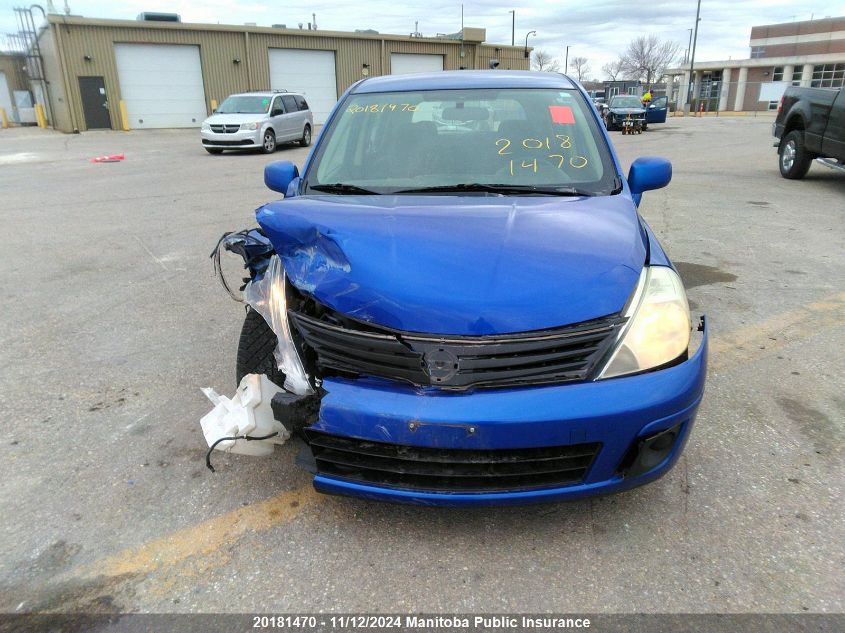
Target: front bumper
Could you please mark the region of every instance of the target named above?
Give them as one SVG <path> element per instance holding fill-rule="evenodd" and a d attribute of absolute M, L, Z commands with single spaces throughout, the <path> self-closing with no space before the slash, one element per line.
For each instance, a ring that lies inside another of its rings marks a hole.
<path fill-rule="evenodd" d="M 249 131 L 240 131 L 232 133 L 218 133 L 203 130 L 201 133 L 201 141 L 203 146 L 212 148 L 223 149 L 255 148 L 261 146 L 261 130 Z"/>
<path fill-rule="evenodd" d="M 563 446 L 572 444 L 601 443 L 600 449 L 583 479 L 578 484 L 489 492 L 457 493 L 383 486 L 317 472 L 313 484 L 318 491 L 392 502 L 447 506 L 512 505 L 571 499 L 622 491 L 654 481 L 670 470 L 680 455 L 689 436 L 703 394 L 707 361 L 707 330 L 705 324 L 700 345 L 690 359 L 675 366 L 645 374 L 585 383 L 456 393 L 433 390 L 418 390 L 386 381 L 326 378 L 322 386 L 324 390 L 318 421 L 309 428 L 317 432 L 384 443 L 418 447 L 481 450 Z M 664 459 L 652 467 L 633 476 L 621 467 L 632 449 L 645 438 L 674 427 L 678 435 Z"/>

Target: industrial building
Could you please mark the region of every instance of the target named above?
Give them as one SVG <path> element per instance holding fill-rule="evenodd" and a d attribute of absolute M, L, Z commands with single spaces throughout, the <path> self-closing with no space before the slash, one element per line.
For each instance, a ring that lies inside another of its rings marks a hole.
<path fill-rule="evenodd" d="M 42 78 L 28 78 L 35 100 L 43 104 L 49 125 L 66 133 L 100 128 L 131 129 L 197 127 L 228 94 L 251 90 L 284 89 L 305 94 L 318 124 L 324 121 L 337 99 L 348 86 L 366 76 L 426 71 L 488 68 L 492 59 L 499 60 L 500 68 L 529 69 L 529 47 L 485 44 L 486 30 L 481 28 L 465 28 L 457 34 L 431 37 L 380 34 L 374 31 L 336 32 L 299 28 L 193 24 L 154 20 L 142 13 L 137 20 L 108 20 L 50 14 L 34 39 L 37 44 L 29 53 L 39 56 Z"/>
<path fill-rule="evenodd" d="M 15 101 L 15 97 L 22 91 L 29 91 L 27 78 L 24 72 L 24 61 L 22 56 L 18 55 L 0 53 L 0 108 L 5 112 L 7 117 L 12 117 L 14 112 L 16 112 Z M 16 118 L 12 120 L 20 120 Z"/>
<path fill-rule="evenodd" d="M 694 63 L 694 88 L 692 96 L 692 107 L 697 110 L 702 104 L 707 111 L 760 111 L 775 110 L 787 85 L 839 88 L 845 86 L 845 17 L 838 17 L 751 27 L 749 58 L 743 59 Z M 678 77 L 674 99 L 679 110 L 685 105 L 689 88 L 689 66 L 670 69 L 667 73 L 670 79 Z"/>

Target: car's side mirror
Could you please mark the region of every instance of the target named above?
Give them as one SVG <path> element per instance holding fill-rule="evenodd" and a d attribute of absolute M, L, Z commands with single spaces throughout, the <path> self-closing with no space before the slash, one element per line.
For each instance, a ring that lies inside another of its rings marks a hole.
<path fill-rule="evenodd" d="M 278 116 L 284 113 L 284 111 L 280 108 L 276 108 L 271 111 L 271 116 Z"/>
<path fill-rule="evenodd" d="M 279 193 L 286 194 L 289 186 L 292 181 L 299 176 L 298 169 L 295 164 L 289 161 L 275 161 L 265 165 L 264 176 L 264 181 L 266 186 L 270 189 Z"/>
<path fill-rule="evenodd" d="M 668 160 L 658 157 L 640 157 L 633 162 L 630 168 L 627 180 L 634 200 L 638 205 L 644 191 L 662 188 L 668 185 L 671 180 L 672 174 L 671 164 Z"/>

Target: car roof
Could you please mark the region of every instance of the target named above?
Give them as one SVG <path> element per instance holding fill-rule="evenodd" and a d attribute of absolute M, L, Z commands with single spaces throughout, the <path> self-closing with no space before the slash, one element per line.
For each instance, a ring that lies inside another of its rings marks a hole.
<path fill-rule="evenodd" d="M 559 73 L 503 70 L 460 70 L 402 75 L 388 75 L 369 78 L 360 82 L 353 87 L 352 94 L 358 94 L 403 91 L 480 88 L 532 88 L 575 89 L 576 83 L 565 75 Z"/>
<path fill-rule="evenodd" d="M 281 91 L 274 91 L 253 91 L 237 93 L 233 93 L 228 96 L 268 96 L 283 95 L 298 96 L 302 96 L 302 94 L 297 92 Z"/>

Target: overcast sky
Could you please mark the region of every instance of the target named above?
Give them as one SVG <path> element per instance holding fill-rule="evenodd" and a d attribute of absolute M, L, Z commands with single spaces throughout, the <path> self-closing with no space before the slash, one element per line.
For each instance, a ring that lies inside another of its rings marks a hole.
<path fill-rule="evenodd" d="M 688 47 L 689 29 L 694 26 L 696 7 L 695 0 L 645 0 L 516 1 L 486 0 L 479 2 L 463 2 L 465 26 L 487 28 L 487 43 L 511 43 L 511 8 L 516 10 L 516 44 L 524 44 L 527 31 L 537 31 L 528 44 L 544 50 L 563 61 L 565 46 L 570 46 L 569 56 L 587 56 L 591 67 L 587 77 L 603 78 L 600 66 L 616 57 L 631 39 L 639 35 L 652 33 L 679 42 L 682 53 Z M 89 17 L 133 19 L 142 11 L 178 12 L 185 22 L 237 24 L 254 22 L 263 27 L 282 22 L 290 27 L 309 22 L 314 12 L 319 29 L 349 31 L 372 28 L 384 33 L 408 34 L 413 31 L 415 21 L 419 21 L 419 31 L 426 36 L 460 30 L 461 3 L 436 0 L 405 2 L 393 0 L 312 1 L 282 0 L 68 0 L 72 13 Z M 845 0 L 703 0 L 696 57 L 702 61 L 749 57 L 748 43 L 751 26 L 755 25 L 845 15 Z M 17 32 L 17 26 L 13 6 L 29 5 L 31 0 L 0 0 L 0 34 Z M 60 11 L 65 0 L 53 0 Z M 37 0 L 46 8 L 47 0 Z"/>

